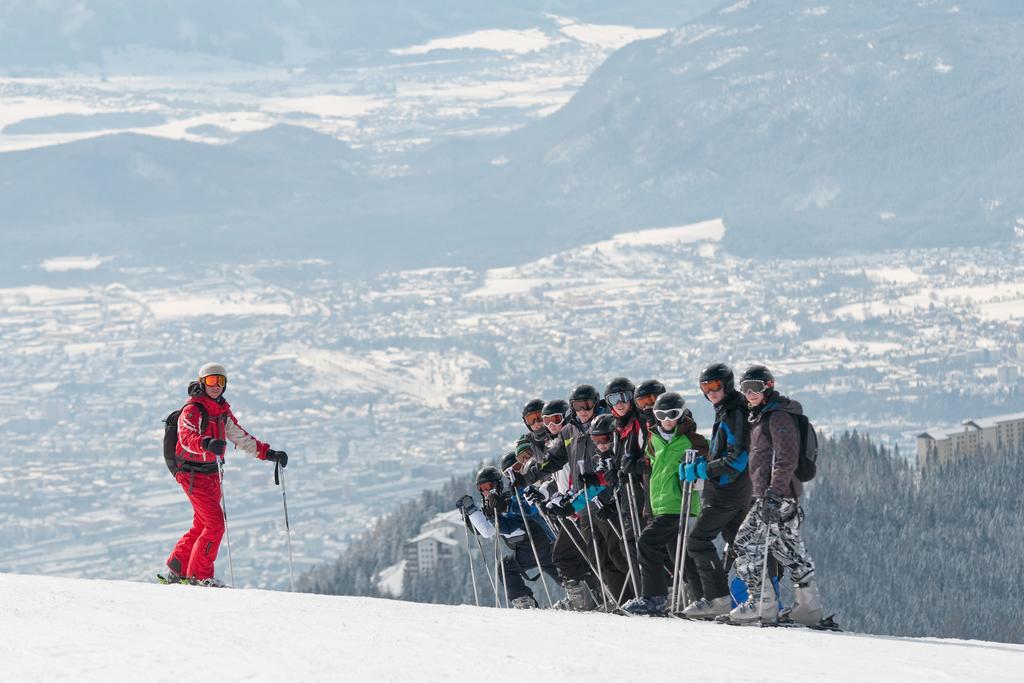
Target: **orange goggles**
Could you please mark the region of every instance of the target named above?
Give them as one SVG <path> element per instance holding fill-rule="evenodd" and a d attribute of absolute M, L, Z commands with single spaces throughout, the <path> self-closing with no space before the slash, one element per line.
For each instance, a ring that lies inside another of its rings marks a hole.
<path fill-rule="evenodd" d="M 635 402 L 637 406 L 641 409 L 645 409 L 650 407 L 654 405 L 657 399 L 656 395 L 651 394 L 649 395 L 639 396 L 635 398 Z"/>
<path fill-rule="evenodd" d="M 523 416 L 524 421 L 526 425 L 531 427 L 536 425 L 542 422 L 542 411 L 533 411 Z"/>
<path fill-rule="evenodd" d="M 200 379 L 205 386 L 215 386 L 226 387 L 227 380 L 225 375 L 208 375 Z"/>
<path fill-rule="evenodd" d="M 703 393 L 707 393 L 711 391 L 721 391 L 724 385 L 721 379 L 713 379 L 700 382 L 700 387 Z"/>

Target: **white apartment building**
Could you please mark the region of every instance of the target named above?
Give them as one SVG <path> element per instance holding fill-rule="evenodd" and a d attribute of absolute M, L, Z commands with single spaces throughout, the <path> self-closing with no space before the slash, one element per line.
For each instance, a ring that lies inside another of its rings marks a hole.
<path fill-rule="evenodd" d="M 947 462 L 956 455 L 978 455 L 986 448 L 996 451 L 1006 448 L 1024 448 L 1024 412 L 984 418 L 966 420 L 958 426 L 930 429 L 917 436 L 917 451 L 918 467 L 924 467 L 929 452 L 933 451 L 939 462 Z"/>

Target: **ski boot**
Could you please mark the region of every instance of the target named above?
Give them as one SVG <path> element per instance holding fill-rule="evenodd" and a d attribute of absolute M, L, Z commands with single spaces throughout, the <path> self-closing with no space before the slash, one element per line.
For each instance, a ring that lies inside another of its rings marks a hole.
<path fill-rule="evenodd" d="M 527 595 L 516 598 L 512 600 L 512 607 L 516 609 L 537 609 L 539 606 L 535 598 L 531 595 Z"/>
<path fill-rule="evenodd" d="M 571 580 L 566 582 L 565 588 L 566 592 L 566 598 L 569 600 L 570 608 L 575 611 L 589 611 L 595 609 L 596 605 L 596 600 L 590 587 L 585 581 Z"/>
<path fill-rule="evenodd" d="M 229 587 L 222 581 L 214 577 L 210 577 L 202 580 L 192 578 L 190 581 L 191 585 L 203 587 L 224 588 Z"/>
<path fill-rule="evenodd" d="M 163 584 L 175 584 L 188 583 L 187 579 L 181 574 L 181 569 L 180 562 L 176 559 L 172 559 L 168 564 L 166 574 L 157 574 L 158 581 Z"/>
<path fill-rule="evenodd" d="M 822 624 L 822 607 L 820 595 L 813 577 L 810 577 L 799 583 L 794 584 L 794 604 L 792 608 L 785 612 L 785 616 L 797 623 L 814 627 Z"/>
<path fill-rule="evenodd" d="M 739 624 L 769 623 L 777 622 L 779 614 L 778 604 L 775 593 L 771 586 L 766 586 L 762 599 L 758 600 L 756 596 L 752 596 L 745 602 L 740 604 L 728 613 L 728 619 L 730 623 Z"/>
<path fill-rule="evenodd" d="M 167 585 L 178 584 L 185 584 L 190 582 L 172 567 L 168 566 L 167 570 L 165 574 L 157 574 L 157 579 L 159 583 Z"/>
<path fill-rule="evenodd" d="M 732 601 L 731 596 L 727 595 L 710 600 L 702 598 L 689 604 L 682 612 L 682 616 L 688 619 L 713 619 L 722 615 L 730 614 L 732 606 Z"/>
<path fill-rule="evenodd" d="M 553 609 L 577 611 L 589 611 L 595 609 L 596 605 L 596 601 L 590 588 L 585 581 L 568 579 L 563 585 L 566 595 L 554 604 Z"/>
<path fill-rule="evenodd" d="M 655 596 L 653 597 L 643 597 L 635 598 L 627 602 L 622 608 L 623 612 L 631 616 L 665 616 L 668 609 L 668 596 Z"/>

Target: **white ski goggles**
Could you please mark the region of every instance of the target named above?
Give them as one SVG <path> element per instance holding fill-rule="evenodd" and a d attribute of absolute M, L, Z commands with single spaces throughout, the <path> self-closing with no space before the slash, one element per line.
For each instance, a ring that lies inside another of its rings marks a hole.
<path fill-rule="evenodd" d="M 675 408 L 674 409 L 664 410 L 654 410 L 654 416 L 659 421 L 675 421 L 681 419 L 685 409 Z"/>

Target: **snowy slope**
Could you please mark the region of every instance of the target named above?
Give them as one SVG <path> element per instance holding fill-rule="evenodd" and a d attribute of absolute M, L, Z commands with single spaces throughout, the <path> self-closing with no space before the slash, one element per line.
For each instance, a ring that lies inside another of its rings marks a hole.
<path fill-rule="evenodd" d="M 1024 647 L 975 641 L 921 640 L 784 630 L 745 629 L 677 621 L 551 612 L 520 612 L 416 604 L 381 600 L 242 590 L 219 590 L 108 581 L 89 581 L 0 574 L 0 656 L 5 681 L 73 680 L 77 681 L 162 680 L 382 681 L 525 680 L 593 681 L 730 680 L 822 680 L 886 681 L 1019 680 L 1024 670 Z M 726 666 L 724 657 L 745 658 L 743 665 Z M 593 662 L 601 662 L 601 674 L 595 678 Z"/>

